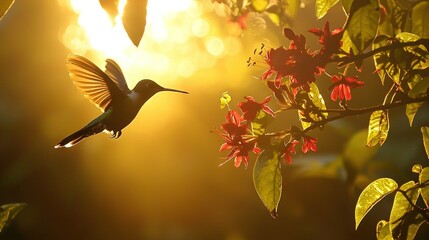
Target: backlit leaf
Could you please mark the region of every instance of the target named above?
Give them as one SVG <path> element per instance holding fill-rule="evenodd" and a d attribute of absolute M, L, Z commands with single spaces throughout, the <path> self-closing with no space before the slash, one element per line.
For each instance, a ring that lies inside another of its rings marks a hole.
<path fill-rule="evenodd" d="M 419 164 L 415 164 L 414 166 L 413 164 L 412 171 L 414 173 L 420 174 L 423 169 L 423 167 Z"/>
<path fill-rule="evenodd" d="M 356 204 L 355 213 L 355 221 L 356 223 L 355 228 L 357 229 L 360 223 L 366 214 L 370 211 L 372 207 L 386 196 L 391 193 L 395 191 L 398 187 L 397 183 L 393 179 L 387 178 L 381 178 L 376 180 L 371 183 L 364 189 L 360 195 Z"/>
<path fill-rule="evenodd" d="M 421 131 L 422 133 L 424 146 L 426 153 L 429 159 L 429 127 L 425 126 L 426 127 L 421 127 Z"/>
<path fill-rule="evenodd" d="M 429 38 L 429 26 L 428 21 L 429 23 L 429 2 L 427 1 L 421 1 L 421 2 L 415 5 L 412 10 L 412 32 L 422 38 Z"/>
<path fill-rule="evenodd" d="M 122 19 L 123 25 L 129 37 L 137 48 L 143 36 L 145 29 L 146 25 L 147 5 L 147 0 L 127 0 L 125 5 L 123 14 Z"/>
<path fill-rule="evenodd" d="M 401 230 L 401 226 L 404 220 L 404 216 L 414 208 L 412 206 L 404 195 L 404 192 L 408 198 L 415 204 L 418 198 L 420 193 L 420 189 L 416 187 L 416 183 L 413 181 L 409 181 L 401 186 L 400 189 L 403 192 L 396 192 L 391 212 L 389 221 L 390 225 L 390 230 L 394 238 L 400 235 Z"/>
<path fill-rule="evenodd" d="M 373 56 L 375 67 L 379 76 L 381 80 L 382 84 L 384 84 L 385 77 L 386 73 L 386 65 L 390 63 L 389 55 L 389 53 L 384 51 L 374 54 L 374 56 Z M 389 38 L 390 37 L 385 35 L 381 35 L 376 37 L 374 41 L 372 46 L 372 50 L 373 50 L 377 49 L 386 45 L 386 42 Z"/>
<path fill-rule="evenodd" d="M 426 204 L 426 206 L 429 206 L 429 167 L 425 167 L 427 168 L 423 168 L 419 175 L 419 180 L 421 188 L 421 193 L 422 197 Z"/>
<path fill-rule="evenodd" d="M 264 111 L 260 110 L 255 118 L 251 123 L 251 129 L 253 134 L 259 136 L 265 134 L 266 128 L 273 120 L 273 118 L 272 116 L 265 113 Z"/>
<path fill-rule="evenodd" d="M 362 51 L 368 47 L 372 42 L 376 36 L 379 19 L 380 17 L 379 4 L 377 0 L 361 0 L 359 1 L 353 1 L 351 8 L 350 14 L 345 28 L 347 30 L 351 40 L 358 49 L 360 51 Z"/>
<path fill-rule="evenodd" d="M 388 114 L 387 110 L 377 110 L 372 113 L 370 117 L 368 135 L 367 142 L 366 146 L 370 147 L 374 146 L 378 144 L 381 146 L 385 141 L 388 135 L 389 127 L 389 123 Z"/>
<path fill-rule="evenodd" d="M 13 4 L 14 2 L 14 0 L 1 0 L 0 3 L 0 20 L 2 19 L 5 14 L 6 14 Z"/>
<path fill-rule="evenodd" d="M 222 109 L 226 106 L 227 106 L 230 101 L 231 101 L 231 97 L 228 92 L 229 91 L 224 91 L 226 92 L 223 92 L 221 97 L 220 100 L 220 108 Z"/>
<path fill-rule="evenodd" d="M 401 236 L 400 239 L 411 240 L 415 239 L 417 232 L 422 224 L 426 222 L 425 218 L 418 212 L 418 211 L 414 210 L 410 212 L 409 212 L 405 215 L 404 219 L 399 227 L 400 227 Z"/>
<path fill-rule="evenodd" d="M 0 233 L 6 227 L 8 226 L 18 213 L 20 211 L 27 205 L 23 203 L 15 203 L 13 204 L 6 204 L 1 206 L 0 209 Z"/>
<path fill-rule="evenodd" d="M 354 0 L 342 0 L 342 4 L 344 11 L 348 14 L 350 13 L 350 9 L 352 4 Z"/>
<path fill-rule="evenodd" d="M 389 222 L 385 221 L 386 220 L 382 220 L 378 222 L 376 229 L 376 238 L 379 240 L 394 240 L 390 232 L 390 226 Z"/>
<path fill-rule="evenodd" d="M 281 197 L 282 187 L 281 165 L 280 156 L 278 152 L 267 149 L 259 155 L 254 166 L 253 175 L 253 179 L 255 188 L 260 198 L 274 219 L 277 215 L 277 211 L 279 202 Z"/>
<path fill-rule="evenodd" d="M 287 12 L 288 16 L 293 18 L 294 17 L 296 16 L 296 12 L 297 13 L 301 3 L 301 0 L 288 0 L 287 3 L 288 4 L 284 7 Z"/>
<path fill-rule="evenodd" d="M 268 0 L 251 0 L 251 3 L 254 9 L 258 12 L 263 12 L 267 7 L 270 1 Z"/>
<path fill-rule="evenodd" d="M 399 1 L 403 1 L 401 0 L 386 0 L 386 5 L 388 12 L 388 16 L 390 17 L 390 21 L 393 27 L 394 33 L 396 34 L 404 31 L 407 20 L 408 14 L 408 9 L 401 5 Z"/>
<path fill-rule="evenodd" d="M 429 78 L 427 77 L 422 79 L 417 75 L 415 75 L 414 79 L 418 79 L 420 81 L 410 81 L 409 83 L 409 87 L 410 85 L 411 89 L 408 94 L 409 97 L 414 98 L 422 97 L 427 95 L 427 90 L 429 86 Z M 409 121 L 410 125 L 411 127 L 415 116 L 417 112 L 423 104 L 423 102 L 418 102 L 416 103 L 411 103 L 406 105 L 406 115 Z"/>
<path fill-rule="evenodd" d="M 342 40 L 342 44 L 341 49 L 346 52 L 348 53 L 352 50 L 354 54 L 355 53 L 359 52 L 358 48 L 357 48 L 351 40 L 349 34 L 347 33 L 349 32 L 345 30 L 343 34 Z"/>
<path fill-rule="evenodd" d="M 319 20 L 320 19 L 325 16 L 329 9 L 335 5 L 339 0 L 316 0 L 316 16 Z"/>
<path fill-rule="evenodd" d="M 316 108 L 317 109 L 322 110 L 326 110 L 326 106 L 323 97 L 320 93 L 318 88 L 316 84 L 312 83 L 310 85 L 310 91 L 303 94 L 309 94 L 306 96 L 308 96 L 304 104 L 303 105 L 304 109 L 309 110 Z M 309 115 L 312 121 L 320 121 L 324 119 L 328 116 L 328 112 L 319 113 L 311 111 Z M 311 126 L 313 124 L 310 122 L 306 121 L 305 116 L 304 116 L 302 111 L 299 111 L 299 118 L 300 118 L 303 129 L 305 129 Z"/>

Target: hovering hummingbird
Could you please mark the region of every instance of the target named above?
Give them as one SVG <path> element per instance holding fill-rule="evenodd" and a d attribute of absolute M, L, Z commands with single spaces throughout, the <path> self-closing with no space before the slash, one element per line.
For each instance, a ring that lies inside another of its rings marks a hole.
<path fill-rule="evenodd" d="M 55 146 L 55 148 L 66 147 L 70 147 L 78 143 L 89 136 L 97 134 L 103 131 L 111 134 L 111 138 L 119 138 L 122 134 L 121 130 L 129 124 L 136 116 L 143 104 L 155 94 L 162 91 L 167 91 L 178 92 L 188 94 L 188 92 L 172 89 L 162 87 L 153 81 L 148 79 L 140 80 L 132 91 L 129 89 L 122 71 L 117 63 L 111 59 L 106 59 L 106 70 L 104 72 L 89 60 L 81 56 L 76 55 L 72 55 L 67 58 L 66 65 L 71 78 L 76 86 L 83 94 L 86 97 L 99 108 L 104 112 L 81 129 L 67 137 Z"/>

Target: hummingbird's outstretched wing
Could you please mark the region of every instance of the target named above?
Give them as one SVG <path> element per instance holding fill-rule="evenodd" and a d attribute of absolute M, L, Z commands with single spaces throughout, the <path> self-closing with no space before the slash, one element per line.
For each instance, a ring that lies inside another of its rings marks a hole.
<path fill-rule="evenodd" d="M 112 100 L 126 97 L 126 92 L 123 92 L 121 87 L 115 83 L 120 81 L 117 74 L 107 74 L 104 72 L 89 60 L 81 56 L 75 55 L 70 55 L 67 59 L 66 65 L 70 75 L 70 77 L 73 81 L 77 89 L 79 89 L 83 94 L 86 97 L 99 108 L 104 112 L 108 107 L 112 101 Z M 112 72 L 115 67 L 110 67 L 111 70 L 105 72 Z M 115 80 L 111 79 L 110 75 L 115 76 Z M 122 82 L 126 82 L 124 78 Z"/>
<path fill-rule="evenodd" d="M 131 92 L 131 91 L 127 85 L 124 75 L 120 67 L 115 61 L 111 59 L 107 59 L 106 62 L 106 68 L 105 73 L 109 76 L 121 91 L 127 94 Z"/>

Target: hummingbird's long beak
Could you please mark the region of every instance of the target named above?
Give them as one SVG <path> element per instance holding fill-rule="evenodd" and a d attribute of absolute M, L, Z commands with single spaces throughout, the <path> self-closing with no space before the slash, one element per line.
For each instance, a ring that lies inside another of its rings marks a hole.
<path fill-rule="evenodd" d="M 190 94 L 188 92 L 174 89 L 167 88 L 163 88 L 162 92 L 163 91 L 166 91 L 177 92 L 186 94 Z"/>

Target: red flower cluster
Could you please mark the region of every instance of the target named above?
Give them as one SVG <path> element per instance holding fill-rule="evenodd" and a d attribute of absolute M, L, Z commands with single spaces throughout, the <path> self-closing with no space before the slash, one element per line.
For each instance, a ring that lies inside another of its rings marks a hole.
<path fill-rule="evenodd" d="M 341 28 L 337 28 L 332 31 L 333 32 L 330 31 L 329 22 L 326 22 L 326 23 L 323 30 L 321 30 L 323 29 L 313 28 L 308 31 L 319 37 L 319 41 L 322 45 L 322 47 L 319 53 L 322 55 L 324 55 L 326 59 L 329 59 L 333 54 L 338 53 L 342 45 L 342 41 L 341 40 L 343 36 L 343 32 Z"/>
<path fill-rule="evenodd" d="M 309 92 L 309 84 L 316 81 L 315 76 L 321 74 L 324 70 L 324 64 L 321 63 L 319 57 L 313 52 L 311 54 L 306 46 L 306 38 L 302 35 L 296 35 L 290 28 L 285 28 L 284 33 L 285 37 L 291 40 L 290 44 L 288 48 L 281 47 L 276 49 L 270 49 L 265 57 L 266 62 L 269 66 L 269 69 L 263 73 L 262 78 L 264 81 L 276 72 L 275 85 L 278 89 L 282 85 L 281 81 L 283 77 L 289 77 L 291 81 L 291 88 L 301 88 Z"/>
<path fill-rule="evenodd" d="M 219 151 L 222 151 L 231 149 L 230 153 L 227 156 L 227 161 L 234 159 L 234 163 L 235 167 L 240 167 L 242 161 L 247 168 L 249 155 L 248 152 L 252 151 L 255 153 L 260 153 L 261 151 L 256 145 L 254 139 L 244 137 L 247 133 L 248 125 L 242 122 L 240 115 L 237 111 L 229 110 L 226 116 L 226 123 L 222 124 L 221 127 L 222 131 L 215 132 L 225 140 L 225 143 L 221 146 Z"/>
<path fill-rule="evenodd" d="M 270 101 L 271 97 L 266 97 L 264 101 L 260 102 L 256 102 L 254 98 L 250 96 L 245 97 L 246 102 L 240 102 L 238 105 L 242 112 L 241 116 L 239 112 L 232 110 L 228 111 L 226 117 L 226 123 L 221 125 L 221 129 L 214 132 L 226 141 L 221 147 L 219 151 L 231 150 L 226 158 L 226 162 L 234 158 L 234 163 L 235 167 L 239 167 L 243 162 L 246 168 L 248 164 L 249 152 L 253 152 L 258 155 L 261 151 L 256 145 L 256 137 L 249 134 L 249 125 L 256 117 L 259 111 L 262 111 L 274 117 L 275 115 L 272 109 L 265 105 Z"/>
<path fill-rule="evenodd" d="M 291 155 L 296 153 L 295 146 L 300 142 L 294 138 L 292 138 L 285 146 L 283 152 L 283 158 L 285 163 L 291 164 L 292 160 Z M 303 153 L 306 153 L 311 150 L 311 151 L 316 152 L 317 150 L 317 139 L 303 134 L 302 138 L 303 140 L 302 149 L 301 149 Z"/>
<path fill-rule="evenodd" d="M 351 95 L 351 89 L 354 88 L 359 87 L 364 85 L 364 82 L 360 81 L 358 81 L 357 77 L 347 77 L 343 75 L 338 76 L 334 74 L 331 79 L 333 83 L 332 84 L 329 88 L 329 90 L 333 92 L 331 92 L 331 98 L 334 102 L 338 99 L 342 100 L 351 100 L 352 96 Z"/>
<path fill-rule="evenodd" d="M 238 105 L 239 109 L 240 108 L 243 113 L 243 120 L 250 122 L 254 120 L 257 115 L 257 113 L 261 110 L 270 115 L 275 118 L 275 114 L 272 109 L 267 106 L 266 104 L 270 101 L 271 97 L 266 97 L 264 101 L 260 103 L 256 102 L 254 98 L 250 96 L 248 96 L 244 98 L 248 101 L 246 102 L 240 102 Z"/>

